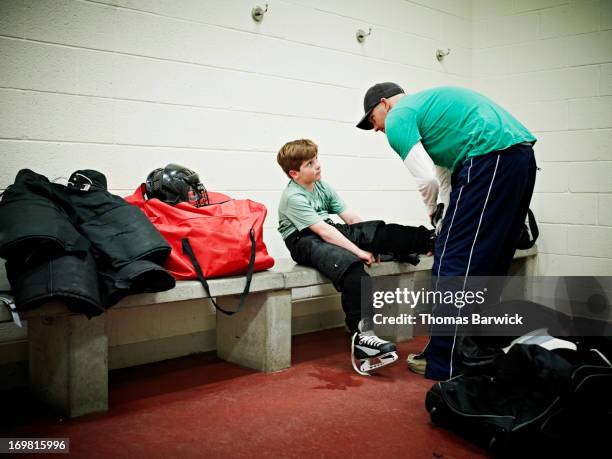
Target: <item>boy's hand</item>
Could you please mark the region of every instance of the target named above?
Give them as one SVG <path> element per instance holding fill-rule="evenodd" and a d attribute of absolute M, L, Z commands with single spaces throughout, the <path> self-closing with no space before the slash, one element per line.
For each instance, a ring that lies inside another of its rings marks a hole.
<path fill-rule="evenodd" d="M 367 266 L 371 266 L 372 263 L 376 262 L 376 259 L 372 253 L 364 250 L 360 250 L 358 254 L 358 256 Z"/>

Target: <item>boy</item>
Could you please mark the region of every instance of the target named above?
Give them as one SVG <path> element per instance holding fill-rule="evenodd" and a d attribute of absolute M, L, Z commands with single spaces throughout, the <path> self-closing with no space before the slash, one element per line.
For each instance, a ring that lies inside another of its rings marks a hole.
<path fill-rule="evenodd" d="M 355 370 L 365 376 L 370 370 L 390 364 L 398 358 L 394 344 L 376 337 L 373 331 L 371 307 L 362 316 L 361 303 L 361 282 L 369 282 L 369 276 L 364 269 L 364 264 L 369 266 L 376 261 L 375 254 L 390 253 L 400 261 L 408 261 L 413 253 L 430 253 L 435 243 L 433 232 L 422 226 L 418 228 L 376 221 L 363 222 L 355 212 L 349 210 L 333 188 L 321 180 L 321 168 L 317 158 L 318 146 L 310 140 L 302 139 L 286 143 L 277 154 L 277 162 L 291 180 L 283 192 L 279 205 L 279 230 L 292 257 L 297 263 L 313 267 L 331 279 L 336 289 L 341 292 L 341 303 L 346 316 L 346 324 L 351 334 L 352 363 Z M 346 224 L 333 224 L 329 214 L 337 214 Z M 378 363 L 372 363 L 369 359 L 378 359 Z M 356 360 L 361 361 L 361 367 L 357 367 Z"/>

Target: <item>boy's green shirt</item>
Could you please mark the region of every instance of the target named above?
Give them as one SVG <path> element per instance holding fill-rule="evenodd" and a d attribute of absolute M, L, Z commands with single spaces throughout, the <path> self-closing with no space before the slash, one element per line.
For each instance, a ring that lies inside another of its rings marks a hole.
<path fill-rule="evenodd" d="M 449 169 L 453 171 L 464 163 L 466 159 L 505 149 L 513 145 L 524 142 L 536 142 L 536 137 L 504 109 L 485 96 L 467 89 L 455 87 L 440 87 L 404 96 L 394 106 L 385 119 L 385 131 L 390 145 L 404 161 L 413 146 L 420 140 L 435 164 Z"/>
<path fill-rule="evenodd" d="M 315 182 L 313 192 L 307 190 L 293 180 L 292 179 L 284 190 L 279 203 L 278 214 L 279 223 L 278 230 L 284 240 L 295 231 L 300 231 L 320 221 L 328 220 L 330 214 L 338 214 L 342 212 L 346 209 L 346 205 L 334 189 L 329 185 L 324 182 L 320 181 Z"/>

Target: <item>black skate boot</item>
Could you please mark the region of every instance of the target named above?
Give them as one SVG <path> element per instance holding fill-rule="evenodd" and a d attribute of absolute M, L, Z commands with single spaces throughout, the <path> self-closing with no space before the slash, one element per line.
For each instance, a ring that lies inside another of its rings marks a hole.
<path fill-rule="evenodd" d="M 352 365 L 356 372 L 364 376 L 369 375 L 370 371 L 377 369 L 395 362 L 398 358 L 395 345 L 392 343 L 381 339 L 376 336 L 372 330 L 368 331 L 358 332 L 353 335 L 351 345 L 351 351 Z"/>

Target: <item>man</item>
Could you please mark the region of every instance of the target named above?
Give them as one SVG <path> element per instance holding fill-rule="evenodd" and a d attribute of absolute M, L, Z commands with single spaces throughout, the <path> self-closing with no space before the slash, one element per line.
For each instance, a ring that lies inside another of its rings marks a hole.
<path fill-rule="evenodd" d="M 488 98 L 471 90 L 454 87 L 439 87 L 408 95 L 397 84 L 388 82 L 374 85 L 366 93 L 364 100 L 364 116 L 356 127 L 385 133 L 390 145 L 413 174 L 432 220 L 436 219 L 436 202 L 448 176 L 441 167 L 452 173 L 450 200 L 445 210 L 439 237 L 436 242 L 432 272 L 435 287 L 442 276 L 502 276 L 507 273 L 522 229 L 535 183 L 536 165 L 532 146 L 537 140 L 525 127 L 504 109 Z M 453 376 L 453 357 L 456 353 L 457 335 L 450 337 L 432 336 L 423 353 L 409 358 L 409 367 L 418 372 L 424 369 L 426 377 L 433 379 L 446 379 Z M 432 170 L 432 162 L 436 166 L 437 178 Z"/>

